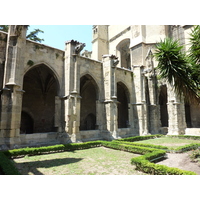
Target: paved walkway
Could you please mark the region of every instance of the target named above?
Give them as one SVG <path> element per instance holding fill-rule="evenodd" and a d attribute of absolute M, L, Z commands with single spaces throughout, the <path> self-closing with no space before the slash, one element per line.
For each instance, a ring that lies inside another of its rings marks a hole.
<path fill-rule="evenodd" d="M 187 153 L 179 153 L 181 154 L 175 153 L 169 153 L 167 154 L 168 158 L 164 160 L 157 163 L 158 164 L 165 165 L 170 167 L 174 167 L 185 170 L 190 171 L 192 171 L 198 174 L 199 176 L 200 174 L 200 165 L 196 163 L 192 162 L 191 161 L 189 157 L 189 154 Z"/>

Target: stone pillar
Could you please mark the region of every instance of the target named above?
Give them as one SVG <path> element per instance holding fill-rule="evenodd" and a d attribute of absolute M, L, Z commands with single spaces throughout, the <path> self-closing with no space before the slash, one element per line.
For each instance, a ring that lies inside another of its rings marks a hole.
<path fill-rule="evenodd" d="M 80 67 L 78 63 L 79 55 L 79 54 L 82 49 L 86 45 L 73 40 L 70 41 L 66 42 L 65 51 L 65 95 L 64 99 L 65 111 L 65 121 L 66 123 L 65 130 L 69 135 L 71 139 L 72 142 L 77 142 L 81 141 L 81 137 L 79 127 L 80 129 L 80 100 L 81 98 L 79 93 L 80 83 Z"/>
<path fill-rule="evenodd" d="M 7 41 L 6 55 L 5 66 L 3 86 L 1 98 L 2 99 L 1 122 L 0 128 L 6 144 L 11 146 L 20 143 L 19 137 L 20 135 L 21 110 L 22 104 L 22 96 L 23 92 L 21 82 L 22 84 L 23 73 L 24 55 L 26 40 L 26 34 L 27 26 L 11 25 L 9 29 Z"/>
<path fill-rule="evenodd" d="M 149 132 L 152 134 L 159 134 L 160 132 L 160 125 L 161 127 L 160 119 L 160 115 L 157 113 L 161 113 L 160 112 L 158 101 L 158 95 L 156 90 L 157 86 L 157 82 L 155 72 L 153 58 L 153 54 L 151 50 L 151 48 L 148 52 L 146 59 L 147 66 L 145 70 L 144 69 L 144 73 L 147 79 L 147 86 L 149 97 L 149 106 L 148 104 L 149 110 L 148 108 L 149 115 L 148 113 L 149 119 Z"/>
<path fill-rule="evenodd" d="M 134 77 L 135 93 L 135 102 L 132 103 L 133 107 L 134 116 L 137 116 L 137 122 L 136 121 L 133 123 L 138 124 L 138 128 L 137 132 L 139 132 L 139 135 L 144 135 L 148 134 L 148 130 L 147 115 L 147 107 L 145 95 L 145 77 L 143 73 L 143 66 L 134 66 L 134 71 L 135 79 Z M 136 114 L 137 112 L 137 115 Z"/>
<path fill-rule="evenodd" d="M 56 96 L 55 97 L 55 115 L 54 122 L 54 126 L 57 130 L 55 131 L 60 132 L 62 132 L 62 128 L 61 117 L 61 111 L 60 113 L 61 109 L 61 101 L 60 97 Z"/>
<path fill-rule="evenodd" d="M 186 124 L 185 119 L 185 115 L 184 102 L 182 97 L 178 96 L 170 86 L 169 84 L 168 86 L 168 118 L 169 116 L 168 123 L 169 125 L 168 130 L 168 134 L 171 135 L 180 135 L 185 134 Z"/>
<path fill-rule="evenodd" d="M 116 93 L 116 84 L 115 75 L 116 65 L 118 62 L 117 58 L 113 55 L 104 55 L 103 58 L 103 69 L 104 83 L 105 99 L 104 104 L 105 102 L 106 120 L 106 125 L 107 135 L 107 139 L 118 138 L 118 132 L 117 134 L 118 128 L 118 117 L 117 119 L 118 113 L 117 105 L 118 103 Z"/>

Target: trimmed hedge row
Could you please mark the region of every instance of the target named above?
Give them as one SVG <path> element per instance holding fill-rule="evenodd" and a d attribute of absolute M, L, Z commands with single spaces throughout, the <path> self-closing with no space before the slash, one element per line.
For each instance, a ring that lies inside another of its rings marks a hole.
<path fill-rule="evenodd" d="M 187 139 L 200 140 L 200 136 L 196 136 L 186 135 L 167 135 L 167 137 L 176 138 L 183 139 Z"/>
<path fill-rule="evenodd" d="M 156 151 L 158 150 L 153 148 L 141 147 L 132 145 L 122 144 L 118 142 L 113 141 L 113 142 L 102 141 L 102 145 L 109 148 L 125 151 L 138 154 L 142 154 L 143 155 L 150 152 Z"/>
<path fill-rule="evenodd" d="M 173 174 L 178 175 L 176 174 L 193 175 L 197 173 L 192 172 L 169 167 L 152 163 L 151 161 L 159 158 L 163 158 L 167 152 L 164 150 L 158 150 L 161 148 L 168 148 L 160 145 L 147 145 L 129 142 L 125 142 L 125 140 L 130 141 L 135 141 L 147 139 L 152 139 L 157 137 L 161 137 L 163 135 L 152 135 L 150 136 L 139 136 L 128 138 L 117 140 L 111 142 L 105 141 L 96 141 L 81 143 L 77 143 L 63 144 L 51 146 L 32 148 L 27 148 L 17 149 L 5 151 L 0 152 L 0 166 L 5 174 L 9 175 L 15 175 L 20 174 L 14 165 L 12 161 L 7 158 L 14 158 L 19 156 L 32 155 L 36 155 L 55 152 L 69 151 L 85 149 L 103 146 L 110 148 L 115 149 L 131 152 L 132 153 L 141 154 L 143 155 L 138 157 L 131 159 L 131 163 L 136 165 L 136 169 L 137 169 L 146 173 L 153 174 Z M 175 149 L 180 151 L 185 151 L 189 148 L 195 149 L 193 148 L 199 148 L 200 144 L 192 144 L 179 147 Z"/>
<path fill-rule="evenodd" d="M 175 149 L 171 151 L 178 153 L 179 153 L 191 150 L 194 150 L 200 147 L 200 143 L 192 143 L 190 144 L 189 144 L 175 148 Z"/>
<path fill-rule="evenodd" d="M 135 165 L 137 170 L 142 171 L 149 174 L 158 175 L 198 175 L 194 172 L 183 170 L 176 168 L 168 167 L 164 165 L 155 164 L 150 161 L 157 159 L 164 158 L 166 151 L 153 148 L 142 147 L 136 146 L 131 145 L 121 144 L 118 142 L 109 142 L 103 141 L 102 144 L 103 146 L 115 149 L 126 151 L 134 153 L 142 154 L 144 155 L 134 158 L 131 159 L 131 164 L 133 164 Z"/>
<path fill-rule="evenodd" d="M 136 166 L 136 170 L 142 171 L 149 174 L 156 175 L 197 175 L 195 172 L 178 169 L 179 168 L 170 167 L 163 165 L 155 164 L 151 162 L 149 162 L 149 159 L 152 159 L 152 157 L 160 156 L 163 153 L 159 152 L 162 150 L 158 150 L 160 151 L 157 151 L 150 153 L 134 158 L 131 159 L 131 164 L 133 164 Z"/>
<path fill-rule="evenodd" d="M 35 147 L 30 148 L 28 147 L 26 148 L 16 149 L 4 151 L 2 152 L 9 158 L 15 158 L 19 156 L 32 155 L 38 155 L 46 153 L 60 152 L 65 151 L 69 151 L 85 149 L 97 147 L 101 146 L 101 141 L 91 141 L 93 142 L 77 143 L 63 144 L 51 146 L 40 147 L 34 148 Z"/>
<path fill-rule="evenodd" d="M 19 171 L 17 169 L 14 165 L 12 161 L 9 159 L 8 158 L 4 153 L 0 152 L 0 166 L 2 170 L 5 175 L 20 175 Z"/>
<path fill-rule="evenodd" d="M 151 135 L 141 136 L 137 136 L 126 138 L 118 139 L 115 141 L 126 141 L 130 142 L 144 140 L 152 139 L 161 137 L 164 135 L 160 134 L 155 134 L 157 135 Z"/>
<path fill-rule="evenodd" d="M 152 148 L 166 150 L 164 151 L 169 151 L 169 148 L 165 146 L 159 145 L 148 144 L 138 143 L 129 142 L 123 141 L 114 141 L 116 142 L 120 142 L 122 144 L 132 145 L 136 146 L 147 147 Z"/>

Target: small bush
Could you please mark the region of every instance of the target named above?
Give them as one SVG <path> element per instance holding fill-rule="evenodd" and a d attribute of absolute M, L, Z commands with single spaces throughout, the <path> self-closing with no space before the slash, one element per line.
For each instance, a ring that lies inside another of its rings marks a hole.
<path fill-rule="evenodd" d="M 101 146 L 101 141 L 95 141 L 93 142 L 77 143 L 63 144 L 51 146 L 40 147 L 34 148 L 28 148 L 30 147 L 24 148 L 11 150 L 3 151 L 4 154 L 9 158 L 14 158 L 19 156 L 32 155 L 38 155 L 46 153 L 50 153 L 64 151 L 70 151 L 84 149 L 96 147 Z"/>
<path fill-rule="evenodd" d="M 20 175 L 19 171 L 17 169 L 12 162 L 12 161 L 7 158 L 4 154 L 5 153 L 0 152 L 0 167 L 5 175 Z"/>
<path fill-rule="evenodd" d="M 143 140 L 152 139 L 161 137 L 164 135 L 158 134 L 156 135 L 151 135 L 141 136 L 137 136 L 126 138 L 115 140 L 118 141 L 124 141 L 131 142 Z"/>
<path fill-rule="evenodd" d="M 200 147 L 200 143 L 192 143 L 190 144 L 189 144 L 175 148 L 173 151 L 176 152 L 180 153 L 183 152 L 191 150 L 194 150 Z"/>
<path fill-rule="evenodd" d="M 117 142 L 121 142 L 119 143 L 124 144 L 131 145 L 144 147 L 153 148 L 167 150 L 169 150 L 168 147 L 160 145 L 147 144 L 139 143 L 130 142 L 122 141 L 115 141 Z"/>
<path fill-rule="evenodd" d="M 159 153 L 159 151 L 151 153 L 141 156 L 134 158 L 131 159 L 131 164 L 134 164 L 136 167 L 136 169 L 144 172 L 149 174 L 156 175 L 198 175 L 194 172 L 183 170 L 176 168 L 170 167 L 163 165 L 156 164 L 149 162 L 149 159 L 155 158 L 157 156 L 162 156 L 164 152 L 161 152 L 161 149 Z"/>
<path fill-rule="evenodd" d="M 167 137 L 175 138 L 184 139 L 189 139 L 196 140 L 200 140 L 200 136 L 196 136 L 184 135 L 167 135 Z"/>

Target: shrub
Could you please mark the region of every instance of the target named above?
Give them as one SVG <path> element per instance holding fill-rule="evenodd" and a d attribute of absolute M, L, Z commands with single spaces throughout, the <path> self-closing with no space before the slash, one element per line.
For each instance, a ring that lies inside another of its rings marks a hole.
<path fill-rule="evenodd" d="M 12 162 L 12 161 L 7 158 L 4 154 L 5 153 L 0 152 L 0 162 L 1 160 L 0 165 L 0 167 L 5 175 L 20 175 L 19 171 L 17 169 Z"/>
<path fill-rule="evenodd" d="M 142 171 L 149 174 L 164 175 L 196 175 L 196 173 L 189 171 L 183 170 L 176 168 L 169 167 L 162 165 L 155 164 L 150 161 L 164 158 L 166 151 L 162 150 L 159 150 L 154 148 L 150 148 L 138 146 L 134 146 L 133 144 L 129 145 L 121 143 L 115 141 L 111 142 L 102 141 L 102 144 L 103 146 L 115 149 L 126 151 L 134 153 L 142 154 L 144 155 L 134 158 L 131 159 L 131 164 L 133 164 L 135 165 L 137 170 Z"/>
<path fill-rule="evenodd" d="M 169 150 L 168 147 L 160 145 L 147 144 L 139 143 L 130 142 L 122 141 L 114 141 L 116 142 L 120 142 L 122 144 L 132 145 L 137 146 L 146 147 L 160 149 L 167 150 L 165 151 Z"/>
<path fill-rule="evenodd" d="M 131 164 L 134 164 L 136 167 L 136 169 L 144 172 L 149 174 L 158 175 L 198 175 L 194 172 L 183 170 L 176 168 L 170 167 L 163 165 L 156 164 L 149 162 L 149 160 L 156 157 L 156 156 L 160 157 L 159 156 L 163 155 L 164 152 L 161 152 L 161 150 L 156 152 L 151 153 L 141 156 L 134 158 L 131 159 Z"/>
<path fill-rule="evenodd" d="M 184 135 L 167 135 L 167 137 L 176 138 L 183 139 L 187 139 L 200 140 L 200 136 L 196 136 Z"/>
<path fill-rule="evenodd" d="M 92 141 L 94 142 L 77 143 L 63 144 L 51 146 L 40 147 L 34 148 L 35 147 L 29 148 L 30 147 L 24 148 L 11 150 L 3 151 L 4 154 L 9 158 L 14 158 L 19 156 L 32 155 L 39 155 L 45 153 L 50 153 L 64 151 L 70 151 L 84 149 L 96 147 L 101 146 L 101 141 Z"/>
<path fill-rule="evenodd" d="M 183 152 L 191 150 L 194 150 L 200 147 L 200 143 L 192 143 L 190 144 L 189 144 L 175 148 L 173 151 L 176 152 L 180 153 Z"/>
<path fill-rule="evenodd" d="M 143 140 L 152 139 L 164 136 L 160 134 L 155 134 L 157 135 L 151 135 L 141 136 L 137 136 L 126 138 L 115 140 L 118 141 L 126 141 L 131 142 Z"/>

